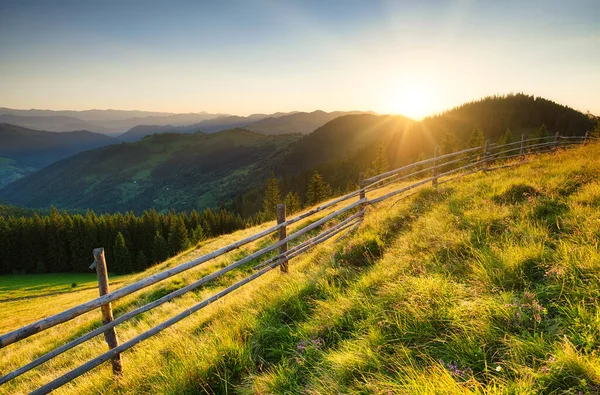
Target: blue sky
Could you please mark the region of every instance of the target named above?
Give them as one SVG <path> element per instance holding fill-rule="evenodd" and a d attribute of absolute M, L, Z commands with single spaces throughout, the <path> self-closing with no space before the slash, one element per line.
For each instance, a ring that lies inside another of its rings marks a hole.
<path fill-rule="evenodd" d="M 74 109 L 107 108 L 189 112 L 204 111 L 242 114 L 298 110 L 369 110 L 399 113 L 419 117 L 491 94 L 522 92 L 542 96 L 584 111 L 600 114 L 600 1 L 284 1 L 96 1 L 0 1 L 0 106 L 19 108 Z"/>

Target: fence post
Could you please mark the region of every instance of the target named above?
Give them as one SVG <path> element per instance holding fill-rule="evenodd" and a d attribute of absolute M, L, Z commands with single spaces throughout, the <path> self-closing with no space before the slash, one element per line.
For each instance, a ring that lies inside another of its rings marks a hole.
<path fill-rule="evenodd" d="M 286 222 L 286 209 L 285 204 L 277 204 L 277 223 L 280 224 Z M 283 274 L 288 272 L 288 258 L 283 258 L 280 266 L 280 270 Z M 278 231 L 280 241 L 285 239 L 287 236 L 287 230 L 286 226 L 281 226 Z M 282 254 L 286 253 L 288 249 L 288 245 L 289 244 L 285 243 L 279 247 L 279 253 Z"/>
<path fill-rule="evenodd" d="M 438 184 L 438 179 L 437 177 L 439 173 L 439 169 L 436 167 L 438 163 L 437 159 L 436 161 L 433 162 L 433 167 L 434 167 L 433 171 L 433 175 L 432 186 L 437 188 Z M 434 158 L 437 158 L 439 155 L 440 148 L 437 144 L 434 149 Z"/>
<path fill-rule="evenodd" d="M 488 164 L 488 160 L 487 155 L 488 155 L 489 139 L 486 139 L 484 144 L 483 151 L 483 167 L 484 169 L 487 168 Z"/>
<path fill-rule="evenodd" d="M 365 199 L 366 195 L 366 191 L 364 190 L 365 184 L 364 179 L 365 181 L 365 176 L 364 172 L 361 172 L 359 175 L 359 187 L 360 191 L 359 195 L 359 199 Z M 366 206 L 368 204 L 364 203 L 362 205 L 361 203 L 360 209 L 363 210 Z"/>
<path fill-rule="evenodd" d="M 97 248 L 93 250 L 94 261 L 98 279 L 99 293 L 101 297 L 109 292 L 109 286 L 106 262 L 103 248 Z M 103 333 L 110 350 L 116 347 L 120 344 L 119 343 L 115 328 L 114 327 Z M 111 303 L 106 304 L 101 306 L 102 320 L 103 325 L 113 321 L 113 316 Z M 112 364 L 113 374 L 118 376 L 122 374 L 122 363 L 120 354 L 116 354 L 112 359 Z"/>
<path fill-rule="evenodd" d="M 587 144 L 589 136 L 589 131 L 586 131 L 585 135 L 584 136 L 584 144 Z"/>
<path fill-rule="evenodd" d="M 559 143 L 559 139 L 560 133 L 558 132 L 556 132 L 554 138 L 554 149 L 556 149 L 557 148 Z"/>
<path fill-rule="evenodd" d="M 520 148 L 520 156 L 523 156 L 525 151 L 526 138 L 525 134 L 522 134 L 522 136 Z"/>

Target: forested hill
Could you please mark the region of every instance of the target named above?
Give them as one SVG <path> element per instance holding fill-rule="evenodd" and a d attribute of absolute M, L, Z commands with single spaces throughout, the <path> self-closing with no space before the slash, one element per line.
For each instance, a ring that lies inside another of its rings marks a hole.
<path fill-rule="evenodd" d="M 433 137 L 438 139 L 446 133 L 453 133 L 463 140 L 468 139 L 475 127 L 481 129 L 484 134 L 494 140 L 498 138 L 509 128 L 514 135 L 536 130 L 542 125 L 546 126 L 547 131 L 551 134 L 558 132 L 566 136 L 582 134 L 594 127 L 594 121 L 587 115 L 568 107 L 543 98 L 520 94 L 488 97 L 480 100 L 467 103 L 438 115 L 426 118 L 414 127 L 418 133 L 431 133 Z"/>
<path fill-rule="evenodd" d="M 87 131 L 61 132 L 50 132 L 30 129 L 13 125 L 0 123 L 0 188 L 5 185 L 30 173 L 46 166 L 56 161 L 73 155 L 81 151 L 118 143 L 117 139 L 100 134 Z"/>
<path fill-rule="evenodd" d="M 195 208 L 218 207 L 234 198 L 237 193 L 260 184 L 267 177 L 269 166 L 275 156 L 295 138 L 288 136 L 272 137 L 240 129 L 235 129 L 212 134 L 162 134 L 150 136 L 136 143 L 124 143 L 86 152 L 53 164 L 0 190 L 0 199 L 27 207 L 47 207 L 54 205 L 61 209 L 93 209 L 100 212 L 133 211 L 139 213 L 148 208 L 154 208 L 163 212 L 173 209 L 179 211 Z"/>
<path fill-rule="evenodd" d="M 309 184 L 317 170 L 332 193 L 341 193 L 356 187 L 359 171 L 374 173 L 432 156 L 435 144 L 440 144 L 443 152 L 450 152 L 471 144 L 480 145 L 487 136 L 492 142 L 517 140 L 522 132 L 531 136 L 548 135 L 558 131 L 564 135 L 583 134 L 594 127 L 594 121 L 584 114 L 544 99 L 519 94 L 500 97 L 491 97 L 464 105 L 419 122 L 400 116 L 348 115 L 336 118 L 307 136 L 266 136 L 239 128 L 207 135 L 199 133 L 190 135 L 166 134 L 147 137 L 138 142 L 102 148 L 64 160 L 10 185 L 0 192 L 0 198 L 15 204 L 33 207 L 48 207 L 53 204 L 59 208 L 92 209 L 103 212 L 133 210 L 138 213 L 151 207 L 163 212 L 170 209 L 183 210 L 224 207 L 235 211 L 245 217 L 252 216 L 264 207 L 265 182 L 272 170 L 277 178 L 282 198 L 291 192 L 301 204 L 308 203 Z"/>

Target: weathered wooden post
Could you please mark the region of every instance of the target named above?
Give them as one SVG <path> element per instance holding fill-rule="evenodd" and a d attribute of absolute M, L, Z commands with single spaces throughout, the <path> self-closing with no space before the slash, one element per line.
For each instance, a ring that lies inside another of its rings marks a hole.
<path fill-rule="evenodd" d="M 486 139 L 484 144 L 483 151 L 483 161 L 482 165 L 484 169 L 487 168 L 488 164 L 488 157 L 489 139 Z"/>
<path fill-rule="evenodd" d="M 554 138 L 554 149 L 556 149 L 558 147 L 560 134 L 559 132 L 556 132 Z"/>
<path fill-rule="evenodd" d="M 520 156 L 523 156 L 525 152 L 526 137 L 525 134 L 522 134 L 522 136 L 520 148 Z"/>
<path fill-rule="evenodd" d="M 106 262 L 103 248 L 95 248 L 93 252 L 95 268 L 97 273 L 100 297 L 109 293 L 109 285 Z M 115 328 L 114 327 L 104 332 L 105 339 L 110 349 L 117 347 L 119 343 Z M 113 321 L 113 316 L 111 303 L 106 304 L 101 306 L 102 320 L 103 325 Z M 112 359 L 112 366 L 114 375 L 122 375 L 122 363 L 120 354 L 116 354 Z"/>
<path fill-rule="evenodd" d="M 286 222 L 286 209 L 284 204 L 277 204 L 277 223 L 280 224 Z M 280 241 L 285 239 L 287 236 L 287 231 L 286 226 L 281 226 L 278 231 Z M 283 274 L 288 272 L 288 262 L 287 258 L 284 258 L 280 266 L 280 270 Z M 288 249 L 288 245 L 289 244 L 285 243 L 279 247 L 279 253 L 282 254 L 286 253 Z"/>
<path fill-rule="evenodd" d="M 437 167 L 438 162 L 437 160 L 433 162 L 433 175 L 432 186 L 437 188 L 438 184 L 438 178 L 439 170 Z M 434 149 L 434 158 L 437 158 L 439 155 L 440 148 L 437 144 Z"/>
<path fill-rule="evenodd" d="M 588 143 L 589 135 L 589 131 L 586 131 L 585 135 L 584 136 L 584 142 L 582 143 L 586 144 Z"/>
<path fill-rule="evenodd" d="M 359 198 L 360 200 L 365 199 L 366 195 L 366 191 L 364 190 L 365 186 L 365 176 L 363 172 L 362 171 L 359 175 L 359 191 L 360 189 Z M 364 203 L 360 205 L 360 209 L 363 210 L 365 209 L 367 204 L 365 203 Z"/>

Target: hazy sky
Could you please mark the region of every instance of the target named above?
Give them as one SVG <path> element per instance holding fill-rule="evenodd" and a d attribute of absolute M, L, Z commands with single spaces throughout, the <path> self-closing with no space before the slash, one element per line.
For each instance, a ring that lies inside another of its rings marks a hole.
<path fill-rule="evenodd" d="M 298 110 L 365 110 L 400 113 L 418 117 L 492 94 L 520 92 L 542 96 L 577 109 L 600 114 L 600 0 L 405 1 L 269 1 L 265 0 L 221 1 L 41 1 L 33 2 L 0 0 L 0 106 L 18 108 L 71 109 L 110 108 L 186 112 L 209 111 L 241 114 Z"/>

